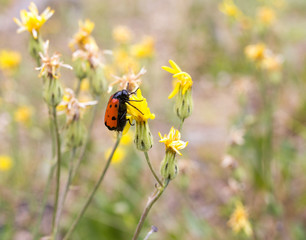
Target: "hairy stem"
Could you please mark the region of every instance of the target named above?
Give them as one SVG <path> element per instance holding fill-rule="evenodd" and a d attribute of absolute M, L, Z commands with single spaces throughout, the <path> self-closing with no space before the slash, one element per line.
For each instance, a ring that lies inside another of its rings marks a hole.
<path fill-rule="evenodd" d="M 100 185 L 103 180 L 106 173 L 109 167 L 114 154 L 120 142 L 121 136 L 122 136 L 121 133 L 118 133 L 117 140 L 110 155 L 102 172 L 99 179 L 91 193 L 89 195 L 84 205 L 78 215 L 75 219 L 73 223 L 70 227 L 67 233 L 64 237 L 63 240 L 68 240 L 75 228 L 87 209 L 93 198 Z"/>

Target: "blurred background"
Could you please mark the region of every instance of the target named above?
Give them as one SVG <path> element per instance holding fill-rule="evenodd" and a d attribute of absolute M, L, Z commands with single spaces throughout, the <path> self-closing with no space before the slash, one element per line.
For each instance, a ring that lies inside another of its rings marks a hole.
<path fill-rule="evenodd" d="M 306 2 L 302 0 L 240 0 L 230 1 L 188 0 L 150 1 L 146 0 L 112 1 L 90 0 L 51 1 L 41 0 L 35 2 L 40 14 L 48 5 L 56 11 L 41 29 L 40 33 L 45 40 L 50 39 L 50 52 L 59 51 L 64 62 L 72 65 L 72 53 L 68 45 L 78 29 L 79 20 L 90 20 L 96 24 L 92 34 L 101 50 L 113 50 L 112 57 L 106 54 L 103 59 L 106 66 L 116 65 L 105 75 L 110 84 L 114 79 L 112 75 L 122 76 L 125 60 L 120 53 L 122 45 L 116 34 L 120 25 L 129 36 L 124 49 L 135 64 L 135 73 L 143 66 L 147 69 L 141 88 L 156 119 L 148 121 L 155 141 L 149 153 L 154 168 L 158 170 L 164 155 L 164 145 L 158 142 L 158 132 L 167 133 L 172 126 L 178 127 L 179 121 L 173 109 L 174 101 L 167 98 L 173 88 L 171 75 L 160 68 L 171 59 L 192 76 L 194 109 L 191 117 L 185 120 L 181 139 L 190 143 L 178 158 L 180 172 L 151 211 L 141 234 L 143 240 L 153 224 L 159 231 L 151 235 L 150 239 L 189 240 L 216 239 L 306 239 L 306 164 L 305 160 L 306 116 L 306 67 Z M 42 200 L 52 159 L 51 139 L 48 124 L 48 109 L 42 97 L 42 81 L 37 77 L 36 64 L 28 52 L 29 33 L 16 34 L 18 27 L 12 18 L 19 17 L 20 10 L 29 8 L 30 0 L 0 0 L 0 224 L 0 239 L 28 240 L 32 238 L 38 215 L 42 208 Z M 151 175 L 143 154 L 135 149 L 133 142 L 133 126 L 122 143 L 106 177 L 71 239 L 131 239 L 148 197 L 154 190 L 155 179 Z M 67 198 L 61 222 L 61 232 L 65 233 L 97 180 L 105 164 L 105 153 L 115 144 L 114 136 L 104 125 L 104 113 L 110 92 L 102 96 L 85 156 Z M 52 185 L 39 229 L 42 236 L 50 234 L 52 217 L 54 185 Z M 78 80 L 72 71 L 62 69 L 60 80 L 65 87 L 75 88 Z M 65 152 L 63 163 L 62 186 L 67 179 L 69 153 Z M 87 127 L 90 121 L 90 110 L 85 112 L 84 121 Z M 87 98 L 91 95 L 85 83 L 81 90 Z M 60 128 L 64 131 L 65 119 L 60 116 Z M 143 50 L 137 53 L 137 47 Z"/>

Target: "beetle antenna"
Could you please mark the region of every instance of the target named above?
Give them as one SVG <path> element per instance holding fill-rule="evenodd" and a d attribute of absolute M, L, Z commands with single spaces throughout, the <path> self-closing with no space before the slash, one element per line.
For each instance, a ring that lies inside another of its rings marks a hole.
<path fill-rule="evenodd" d="M 128 102 L 125 102 L 137 110 L 143 115 L 144 115 L 139 109 Z"/>

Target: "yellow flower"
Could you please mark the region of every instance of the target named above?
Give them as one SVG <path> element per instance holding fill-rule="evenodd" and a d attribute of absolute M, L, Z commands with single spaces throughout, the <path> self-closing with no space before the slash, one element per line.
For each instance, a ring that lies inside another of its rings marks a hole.
<path fill-rule="evenodd" d="M 153 56 L 154 54 L 154 41 L 153 37 L 149 36 L 145 36 L 141 42 L 132 46 L 131 49 L 131 54 L 137 58 L 148 58 Z"/>
<path fill-rule="evenodd" d="M 89 80 L 86 78 L 81 81 L 80 90 L 84 92 L 89 90 L 90 86 Z"/>
<path fill-rule="evenodd" d="M 41 15 L 39 15 L 38 10 L 36 6 L 33 2 L 31 2 L 29 8 L 30 11 L 28 13 L 25 9 L 20 11 L 20 15 L 21 21 L 19 19 L 15 18 L 14 19 L 15 23 L 20 27 L 17 31 L 19 33 L 25 31 L 29 31 L 32 35 L 34 39 L 38 39 L 38 33 L 43 24 L 53 15 L 54 11 L 49 7 L 46 8 Z"/>
<path fill-rule="evenodd" d="M 242 16 L 242 12 L 240 10 L 234 3 L 232 0 L 223 0 L 223 2 L 219 4 L 219 10 L 226 15 L 230 17 L 232 17 L 236 19 Z"/>
<path fill-rule="evenodd" d="M 179 91 L 181 88 L 183 96 L 186 92 L 186 91 L 192 87 L 193 83 L 191 76 L 186 72 L 183 72 L 180 68 L 173 60 L 169 60 L 169 62 L 172 68 L 171 68 L 167 66 L 162 66 L 162 68 L 172 74 L 173 74 L 174 82 L 173 80 L 174 89 L 168 97 L 169 99 L 175 96 Z"/>
<path fill-rule="evenodd" d="M 14 113 L 14 118 L 16 122 L 23 123 L 28 123 L 33 113 L 33 109 L 27 106 L 22 106 L 18 108 Z"/>
<path fill-rule="evenodd" d="M 64 67 L 70 69 L 72 69 L 71 65 L 65 64 L 61 61 L 60 60 L 61 55 L 58 53 L 54 53 L 54 55 L 50 57 L 49 56 L 48 52 L 49 46 L 49 41 L 46 41 L 44 44 L 44 54 L 40 52 L 39 54 L 41 59 L 42 64 L 40 67 L 36 68 L 36 70 L 40 70 L 39 78 L 40 77 L 44 76 L 56 79 L 60 76 L 58 72 L 58 70 L 60 67 Z"/>
<path fill-rule="evenodd" d="M 266 48 L 265 44 L 261 43 L 256 44 L 248 45 L 245 49 L 245 53 L 247 57 L 251 60 L 256 61 L 261 61 L 265 56 Z"/>
<path fill-rule="evenodd" d="M 72 89 L 66 88 L 65 93 L 63 97 L 62 102 L 57 106 L 57 110 L 59 114 L 64 113 L 66 113 L 67 119 L 67 124 L 69 124 L 73 121 L 78 120 L 81 116 L 84 110 L 89 107 L 94 105 L 98 103 L 95 101 L 79 102 L 75 97 L 75 95 Z"/>
<path fill-rule="evenodd" d="M 155 114 L 151 113 L 149 108 L 148 105 L 146 98 L 143 97 L 140 89 L 138 89 L 136 93 L 137 94 L 132 94 L 130 97 L 130 104 L 127 104 L 127 113 L 131 115 L 132 120 L 136 120 L 136 122 L 145 122 L 149 119 L 153 119 L 155 118 Z"/>
<path fill-rule="evenodd" d="M 124 44 L 128 43 L 131 39 L 132 38 L 132 34 L 129 28 L 125 26 L 116 26 L 113 30 L 112 35 L 115 41 L 119 43 Z"/>
<path fill-rule="evenodd" d="M 131 70 L 135 72 L 139 71 L 140 68 L 138 63 L 135 58 L 131 57 L 127 51 L 123 49 L 117 49 L 113 52 L 114 58 L 114 63 L 118 69 L 121 73 L 125 73 L 131 71 Z"/>
<path fill-rule="evenodd" d="M 272 9 L 268 7 L 260 7 L 257 12 L 257 17 L 262 24 L 266 25 L 270 25 L 274 23 L 276 18 L 275 11 Z"/>
<path fill-rule="evenodd" d="M 144 68 L 142 68 L 139 72 L 138 74 L 135 74 L 133 70 L 130 70 L 128 74 L 126 74 L 121 77 L 114 76 L 114 77 L 116 80 L 109 84 L 109 87 L 108 92 L 111 92 L 114 85 L 119 84 L 119 88 L 117 89 L 121 90 L 125 89 L 131 92 L 135 91 L 138 87 L 139 88 L 142 82 L 141 77 L 143 75 L 146 73 L 146 69 Z"/>
<path fill-rule="evenodd" d="M 118 147 L 120 148 L 117 148 L 113 156 L 112 161 L 111 163 L 116 165 L 120 164 L 125 157 L 126 156 L 126 152 L 124 148 Z M 112 148 L 109 148 L 105 153 L 105 158 L 107 159 L 110 155 L 112 151 Z"/>
<path fill-rule="evenodd" d="M 120 144 L 123 145 L 130 145 L 132 143 L 133 137 L 131 132 L 128 132 L 128 133 L 122 136 L 121 139 Z"/>
<path fill-rule="evenodd" d="M 19 66 L 21 60 L 21 56 L 19 52 L 7 50 L 1 50 L 0 53 L 0 69 L 1 69 L 5 72 L 11 73 L 14 70 Z"/>
<path fill-rule="evenodd" d="M 94 28 L 95 24 L 91 21 L 87 19 L 84 22 L 80 20 L 79 23 L 79 30 L 74 36 L 72 40 L 70 41 L 69 46 L 73 52 L 76 48 L 79 49 L 84 49 L 85 45 L 89 45 L 88 44 L 97 49 L 98 48 L 96 43 L 94 39 L 91 35 L 92 32 Z"/>
<path fill-rule="evenodd" d="M 185 148 L 188 144 L 188 142 L 181 141 L 181 136 L 180 132 L 172 127 L 169 132 L 167 136 L 165 133 L 164 138 L 160 132 L 159 133 L 160 138 L 161 138 L 159 142 L 165 143 L 166 149 L 171 149 L 180 155 L 183 155 L 178 151 Z"/>
<path fill-rule="evenodd" d="M 241 231 L 244 231 L 247 236 L 251 236 L 253 232 L 252 229 L 251 225 L 248 219 L 248 213 L 247 211 L 241 202 L 238 202 L 236 205 L 234 212 L 232 214 L 228 223 L 235 233 L 237 233 Z"/>
<path fill-rule="evenodd" d="M 7 155 L 0 155 L 0 171 L 6 171 L 10 170 L 13 164 L 11 157 Z"/>
<path fill-rule="evenodd" d="M 271 51 L 268 51 L 265 57 L 262 61 L 261 65 L 263 69 L 273 72 L 278 71 L 282 68 L 282 65 L 284 61 L 283 57 L 280 55 L 273 54 Z"/>

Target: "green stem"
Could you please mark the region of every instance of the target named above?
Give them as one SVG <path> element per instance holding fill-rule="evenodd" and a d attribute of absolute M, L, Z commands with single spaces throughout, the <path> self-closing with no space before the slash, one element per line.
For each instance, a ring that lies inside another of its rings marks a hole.
<path fill-rule="evenodd" d="M 55 168 L 56 164 L 54 163 L 51 167 L 49 171 L 47 182 L 45 188 L 43 195 L 42 203 L 42 207 L 43 207 L 39 213 L 39 215 L 37 219 L 36 223 L 34 227 L 33 234 L 33 238 L 34 240 L 38 240 L 39 238 L 39 230 L 41 222 L 43 217 L 44 209 L 45 209 L 48 197 L 48 194 L 50 190 L 51 182 Z"/>
<path fill-rule="evenodd" d="M 144 152 L 145 157 L 149 167 L 152 173 L 159 184 L 160 186 L 164 186 L 163 185 L 161 181 L 155 172 L 151 164 L 149 157 L 148 152 Z"/>
<path fill-rule="evenodd" d="M 59 194 L 60 186 L 61 160 L 61 143 L 58 125 L 57 120 L 56 108 L 54 105 L 53 110 L 53 118 L 55 130 L 56 139 L 57 161 L 56 182 L 56 189 L 54 202 L 54 206 L 52 224 L 52 234 L 54 240 L 55 234 L 55 223 L 57 210 L 58 206 Z"/>
<path fill-rule="evenodd" d="M 184 121 L 185 120 L 181 120 L 180 122 L 179 129 L 177 129 L 181 132 Z"/>
<path fill-rule="evenodd" d="M 165 184 L 165 185 L 157 189 L 154 194 L 150 197 L 143 212 L 139 221 L 133 237 L 132 240 L 137 240 L 144 223 L 147 216 L 150 210 L 154 204 L 160 197 L 163 193 L 167 186 L 169 182 L 169 179 L 168 179 Z"/>
<path fill-rule="evenodd" d="M 76 150 L 76 148 L 73 148 L 71 152 L 71 156 L 69 162 L 69 169 L 68 178 L 66 183 L 65 188 L 59 203 L 58 210 L 56 218 L 55 227 L 55 239 L 56 239 L 59 226 L 61 216 L 64 205 L 66 199 L 67 193 L 68 193 L 71 182 L 73 169 L 73 161 L 75 156 Z"/>
<path fill-rule="evenodd" d="M 114 154 L 120 142 L 120 140 L 122 135 L 121 131 L 119 134 L 118 132 L 117 140 L 109 157 L 107 161 L 104 169 L 101 174 L 99 179 L 94 188 L 88 197 L 84 205 L 78 215 L 75 219 L 73 223 L 70 227 L 67 233 L 64 237 L 63 240 L 68 240 L 70 236 L 74 230 L 79 221 L 82 217 L 87 209 L 100 185 L 103 180 L 106 173 L 109 167 Z"/>
<path fill-rule="evenodd" d="M 90 125 L 88 131 L 85 141 L 84 145 L 81 148 L 79 157 L 75 166 L 72 173 L 72 179 L 74 178 L 81 162 L 84 157 L 86 150 L 90 137 L 94 123 L 95 118 L 97 114 L 98 107 L 100 102 L 100 96 L 97 96 L 96 99 L 98 102 L 94 107 L 92 117 L 90 121 Z"/>

